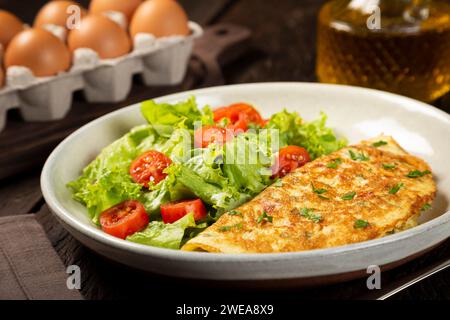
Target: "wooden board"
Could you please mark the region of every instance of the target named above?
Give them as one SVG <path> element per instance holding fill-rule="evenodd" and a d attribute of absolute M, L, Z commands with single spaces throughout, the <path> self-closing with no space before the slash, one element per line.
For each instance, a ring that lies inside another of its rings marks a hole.
<path fill-rule="evenodd" d="M 0 217 L 5 216 L 23 214 L 35 211 L 44 203 L 41 192 L 39 183 L 40 179 L 40 171 L 34 171 L 32 172 L 25 172 L 5 180 L 0 185 Z"/>

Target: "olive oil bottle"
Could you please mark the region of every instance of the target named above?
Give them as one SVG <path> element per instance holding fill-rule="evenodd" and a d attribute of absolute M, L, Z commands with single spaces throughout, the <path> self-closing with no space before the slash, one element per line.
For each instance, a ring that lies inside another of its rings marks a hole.
<path fill-rule="evenodd" d="M 353 85 L 374 88 L 404 95 L 424 101 L 430 102 L 450 91 L 450 1 L 446 0 L 331 0 L 324 5 L 319 13 L 318 30 L 317 76 L 321 82 Z"/>

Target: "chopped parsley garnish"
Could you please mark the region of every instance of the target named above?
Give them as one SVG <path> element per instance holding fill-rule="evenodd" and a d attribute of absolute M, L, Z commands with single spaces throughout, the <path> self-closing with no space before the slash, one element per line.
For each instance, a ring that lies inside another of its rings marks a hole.
<path fill-rule="evenodd" d="M 327 191 L 326 189 L 320 188 L 319 189 L 314 186 L 315 185 L 311 183 L 312 189 L 313 192 L 320 195 L 326 193 Z"/>
<path fill-rule="evenodd" d="M 221 228 L 220 226 L 218 230 L 222 232 L 229 231 L 234 227 L 232 226 L 222 226 Z"/>
<path fill-rule="evenodd" d="M 218 231 L 224 232 L 229 231 L 235 228 L 238 229 L 242 229 L 243 226 L 242 223 L 238 223 L 238 224 L 231 225 L 229 226 L 225 226 L 219 227 Z"/>
<path fill-rule="evenodd" d="M 339 165 L 342 163 L 342 159 L 338 158 L 333 160 L 331 161 L 333 162 L 331 162 L 326 165 L 328 169 L 329 168 L 336 169 L 338 166 Z"/>
<path fill-rule="evenodd" d="M 327 164 L 326 167 L 329 168 L 336 169 L 338 165 L 336 162 L 331 162 Z"/>
<path fill-rule="evenodd" d="M 372 144 L 372 146 L 377 147 L 384 146 L 382 145 L 386 145 L 389 144 L 385 141 L 382 140 L 378 141 Z"/>
<path fill-rule="evenodd" d="M 353 200 L 356 195 L 356 192 L 350 192 L 346 194 L 341 197 L 342 200 Z"/>
<path fill-rule="evenodd" d="M 425 211 L 430 209 L 433 207 L 428 203 L 426 203 L 421 209 L 421 211 Z"/>
<path fill-rule="evenodd" d="M 396 165 L 394 164 L 383 163 L 382 165 L 384 169 L 392 169 L 396 168 Z"/>
<path fill-rule="evenodd" d="M 273 186 L 278 187 L 282 187 L 283 185 L 283 183 L 281 179 L 277 179 L 273 184 Z"/>
<path fill-rule="evenodd" d="M 322 188 L 315 188 L 315 187 L 312 182 L 311 184 L 312 188 L 312 191 L 317 194 L 320 199 L 326 200 L 330 200 L 329 198 L 323 195 L 323 194 L 327 192 L 327 190 Z"/>
<path fill-rule="evenodd" d="M 262 211 L 264 212 L 258 217 L 257 222 L 258 223 L 263 223 L 261 222 L 266 221 L 272 223 L 273 221 L 273 217 L 268 215 L 266 211 Z"/>
<path fill-rule="evenodd" d="M 410 171 L 406 176 L 406 177 L 411 178 L 415 178 L 422 177 L 428 174 L 431 174 L 431 171 L 427 170 L 423 171 L 417 170 L 413 170 L 415 171 Z"/>
<path fill-rule="evenodd" d="M 369 157 L 365 155 L 364 154 L 363 152 L 359 153 L 355 153 L 354 151 L 350 150 L 349 149 L 349 154 L 352 160 L 357 161 L 368 161 L 369 159 Z"/>
<path fill-rule="evenodd" d="M 389 190 L 389 194 L 395 194 L 405 185 L 402 183 L 400 183 L 396 185 Z"/>
<path fill-rule="evenodd" d="M 236 216 L 242 216 L 242 213 L 236 210 L 232 210 L 228 212 L 229 215 Z"/>
<path fill-rule="evenodd" d="M 316 223 L 320 222 L 322 220 L 322 216 L 319 214 L 315 214 L 313 213 L 314 209 L 304 208 L 302 208 L 300 212 L 300 215 Z"/>
<path fill-rule="evenodd" d="M 369 222 L 365 220 L 363 220 L 359 219 L 355 221 L 354 226 L 355 229 L 365 228 L 369 226 Z"/>

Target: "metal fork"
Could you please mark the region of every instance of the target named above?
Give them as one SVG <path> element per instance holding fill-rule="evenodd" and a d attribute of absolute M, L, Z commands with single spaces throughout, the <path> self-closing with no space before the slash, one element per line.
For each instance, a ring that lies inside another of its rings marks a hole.
<path fill-rule="evenodd" d="M 413 285 L 418 283 L 423 280 L 444 270 L 450 267 L 450 259 L 438 263 L 417 272 L 412 275 L 398 281 L 387 287 L 382 289 L 376 293 L 378 297 L 373 297 L 377 300 L 385 300 L 406 289 Z"/>

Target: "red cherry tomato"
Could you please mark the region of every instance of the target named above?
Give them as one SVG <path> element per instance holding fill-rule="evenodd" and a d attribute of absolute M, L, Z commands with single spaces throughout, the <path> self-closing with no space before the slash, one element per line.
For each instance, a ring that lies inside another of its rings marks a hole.
<path fill-rule="evenodd" d="M 150 182 L 157 184 L 165 178 L 167 174 L 163 172 L 172 162 L 167 156 L 160 152 L 153 150 L 146 152 L 141 155 L 133 161 L 130 167 L 130 174 L 132 178 L 135 182 L 139 183 L 148 188 Z"/>
<path fill-rule="evenodd" d="M 263 126 L 264 124 L 264 120 L 256 109 L 252 106 L 248 104 L 242 103 L 238 103 L 225 107 L 218 108 L 214 112 L 214 121 L 217 122 L 224 118 L 228 118 L 230 122 L 229 128 L 236 130 L 240 130 L 247 131 L 249 123 L 254 123 Z"/>
<path fill-rule="evenodd" d="M 228 129 L 215 126 L 205 126 L 198 129 L 194 132 L 194 143 L 196 147 L 201 148 L 205 148 L 211 143 L 217 143 L 222 144 L 227 142 L 231 140 L 234 136 L 232 131 Z"/>
<path fill-rule="evenodd" d="M 281 148 L 275 163 L 272 169 L 273 178 L 280 178 L 291 172 L 297 168 L 301 167 L 307 163 L 311 161 L 310 157 L 306 149 L 296 146 L 286 146 L 288 147 Z"/>
<path fill-rule="evenodd" d="M 133 200 L 125 201 L 102 212 L 100 216 L 100 222 L 103 231 L 113 236 L 124 239 L 128 236 L 145 228 L 149 223 L 149 218 L 143 205 L 139 201 Z"/>
<path fill-rule="evenodd" d="M 228 129 L 232 131 L 234 135 L 236 135 L 240 133 L 242 133 L 248 130 L 248 126 L 250 122 L 245 114 L 241 114 L 238 120 L 235 122 L 228 125 L 227 126 Z"/>
<path fill-rule="evenodd" d="M 203 203 L 199 198 L 195 200 L 177 201 L 164 204 L 160 207 L 162 219 L 163 219 L 164 223 L 172 223 L 180 219 L 189 213 L 193 213 L 196 221 L 200 220 L 206 217 L 207 213 L 206 209 Z"/>

